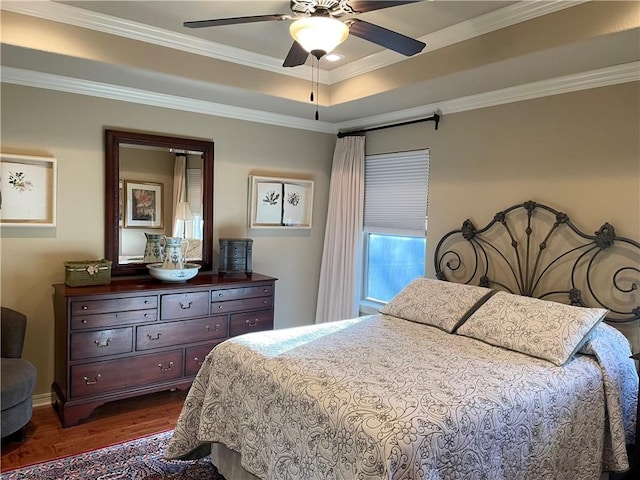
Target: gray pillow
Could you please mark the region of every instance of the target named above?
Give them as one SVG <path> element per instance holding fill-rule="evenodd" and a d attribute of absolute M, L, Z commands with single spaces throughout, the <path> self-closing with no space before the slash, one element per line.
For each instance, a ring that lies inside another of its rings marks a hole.
<path fill-rule="evenodd" d="M 434 326 L 446 332 L 451 333 L 484 301 L 494 292 L 487 288 L 430 279 L 420 277 L 414 280 L 393 298 L 387 305 L 380 309 L 381 313 L 428 325 Z"/>
<path fill-rule="evenodd" d="M 601 308 L 585 308 L 544 300 L 516 295 L 505 292 L 498 292 L 472 314 L 456 333 L 483 341 L 490 344 L 522 353 L 549 361 L 558 366 L 565 364 L 575 353 L 586 340 L 589 334 L 602 320 L 609 311 Z"/>

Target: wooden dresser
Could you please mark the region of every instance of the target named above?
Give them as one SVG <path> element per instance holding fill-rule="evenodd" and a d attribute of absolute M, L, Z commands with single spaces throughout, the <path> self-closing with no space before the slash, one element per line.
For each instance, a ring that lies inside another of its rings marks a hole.
<path fill-rule="evenodd" d="M 184 389 L 190 386 L 205 356 L 217 344 L 228 338 L 249 332 L 273 329 L 275 278 L 255 273 L 245 278 L 222 277 L 215 274 L 202 273 L 185 283 L 163 283 L 153 279 L 116 279 L 109 285 L 85 287 L 68 287 L 63 284 L 54 284 L 55 336 L 55 350 L 53 394 L 55 408 L 64 427 L 75 425 L 100 405 L 110 401 L 175 388 Z"/>

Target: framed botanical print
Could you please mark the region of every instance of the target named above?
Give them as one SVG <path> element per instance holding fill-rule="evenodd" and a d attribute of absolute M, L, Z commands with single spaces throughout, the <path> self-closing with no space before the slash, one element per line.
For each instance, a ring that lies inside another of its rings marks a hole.
<path fill-rule="evenodd" d="M 163 185 L 159 183 L 146 182 L 140 181 L 124 180 L 124 228 L 163 228 Z"/>
<path fill-rule="evenodd" d="M 31 156 L 1 153 L 0 158 L 0 224 L 4 226 L 51 227 L 56 226 L 56 208 L 57 170 L 56 159 L 52 157 Z"/>
<path fill-rule="evenodd" d="M 313 200 L 313 180 L 273 177 L 250 176 L 250 197 L 249 228 L 311 228 Z"/>

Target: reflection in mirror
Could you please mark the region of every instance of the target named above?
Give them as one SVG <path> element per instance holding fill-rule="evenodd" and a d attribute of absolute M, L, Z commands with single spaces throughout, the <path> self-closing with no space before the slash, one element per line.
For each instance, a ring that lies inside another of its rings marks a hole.
<path fill-rule="evenodd" d="M 213 143 L 206 141 L 153 135 L 141 133 L 107 130 L 106 167 L 107 194 L 106 211 L 106 257 L 113 262 L 112 274 L 117 275 L 147 273 L 146 264 L 161 262 L 164 237 L 181 237 L 185 260 L 202 265 L 203 271 L 211 268 L 213 222 L 212 218 L 213 158 Z"/>

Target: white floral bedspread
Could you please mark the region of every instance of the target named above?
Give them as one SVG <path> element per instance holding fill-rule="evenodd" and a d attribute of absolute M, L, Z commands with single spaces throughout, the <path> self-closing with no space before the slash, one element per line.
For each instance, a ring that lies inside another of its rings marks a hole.
<path fill-rule="evenodd" d="M 624 444 L 633 440 L 638 379 L 626 339 L 609 325 L 599 325 L 594 339 L 564 367 L 391 316 L 377 315 L 315 326 L 249 334 L 223 342 L 208 355 L 188 395 L 166 455 L 170 458 L 189 458 L 209 442 L 221 442 L 242 454 L 243 468 L 265 480 L 282 479 L 350 480 L 361 479 L 598 479 L 602 469 L 624 471 L 629 467 Z"/>

